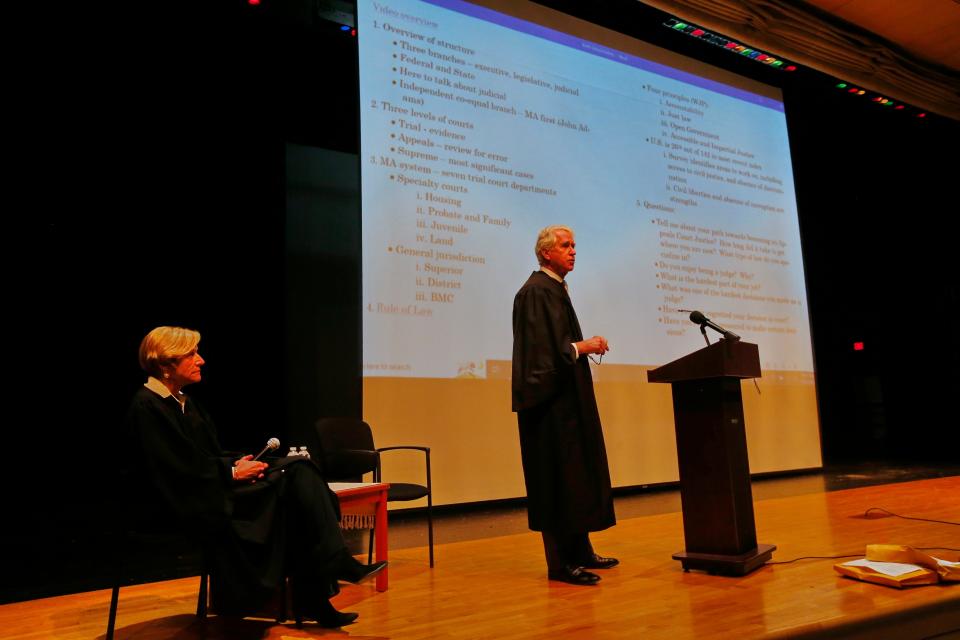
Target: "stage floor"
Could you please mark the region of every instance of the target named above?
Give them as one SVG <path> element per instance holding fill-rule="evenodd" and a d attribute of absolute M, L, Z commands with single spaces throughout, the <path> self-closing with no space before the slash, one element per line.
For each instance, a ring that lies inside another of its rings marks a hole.
<path fill-rule="evenodd" d="M 673 511 L 622 518 L 616 527 L 592 536 L 598 552 L 619 557 L 622 565 L 604 573 L 597 587 L 578 587 L 546 581 L 539 534 L 524 532 L 443 543 L 436 546 L 436 568 L 428 568 L 426 548 L 391 549 L 391 589 L 378 594 L 373 585 L 346 586 L 334 602 L 338 608 L 360 612 L 359 621 L 340 630 L 324 630 L 308 623 L 301 629 L 268 621 L 211 619 L 199 624 L 192 617 L 198 580 L 194 578 L 124 588 L 121 593 L 116 637 L 152 640 L 174 638 L 238 639 L 328 637 L 427 639 L 628 638 L 960 638 L 960 584 L 895 589 L 841 577 L 831 568 L 836 560 L 822 559 L 770 564 L 743 578 L 718 577 L 698 572 L 684 573 L 670 555 L 683 548 L 681 515 Z M 960 549 L 960 526 L 890 517 L 863 517 L 869 507 L 879 507 L 904 516 L 960 522 L 960 476 L 821 492 L 755 499 L 758 542 L 778 545 L 772 561 L 782 562 L 805 556 L 862 555 L 866 544 L 887 543 Z M 0 638 L 92 638 L 104 636 L 109 600 L 109 590 L 0 605 Z M 959 551 L 937 551 L 933 554 L 948 560 L 960 560 Z"/>
<path fill-rule="evenodd" d="M 925 479 L 960 476 L 960 463 L 948 464 L 889 463 L 882 461 L 832 465 L 816 470 L 753 479 L 752 488 L 754 500 L 785 497 Z M 441 544 L 528 532 L 526 507 L 522 504 L 499 503 L 494 505 L 481 505 L 467 509 L 440 510 L 435 516 L 435 539 Z M 681 511 L 678 483 L 667 486 L 615 490 L 615 507 L 618 520 Z M 392 511 L 390 549 L 427 546 L 427 530 L 422 508 Z M 368 549 L 366 537 L 358 533 L 354 547 L 358 554 Z M 426 501 L 418 501 L 410 504 L 420 506 Z M 392 508 L 406 506 L 394 502 Z"/>

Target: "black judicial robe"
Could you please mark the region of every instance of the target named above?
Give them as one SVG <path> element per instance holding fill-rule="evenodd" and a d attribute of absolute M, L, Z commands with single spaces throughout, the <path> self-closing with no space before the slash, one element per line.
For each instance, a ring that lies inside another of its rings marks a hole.
<path fill-rule="evenodd" d="M 214 605 L 218 613 L 252 613 L 272 597 L 286 575 L 300 576 L 305 597 L 328 597 L 336 592 L 336 581 L 323 577 L 326 562 L 345 546 L 338 526 L 339 508 L 314 464 L 304 458 L 287 458 L 271 464 L 265 477 L 254 484 L 233 482 L 231 468 L 238 455 L 228 456 L 220 448 L 213 420 L 191 397 L 187 399 L 185 412 L 173 397 L 162 398 L 144 386 L 134 396 L 127 414 L 127 434 L 130 442 L 127 475 L 130 516 L 135 528 L 178 530 L 202 543 L 212 567 Z"/>
<path fill-rule="evenodd" d="M 522 463 L 528 499 L 529 528 L 536 531 L 572 533 L 603 530 L 615 524 L 611 487 L 602 430 L 587 356 L 576 359 L 572 344 L 584 338 L 565 286 L 541 271 L 533 273 L 515 296 L 513 312 L 512 407 L 518 414 Z"/>

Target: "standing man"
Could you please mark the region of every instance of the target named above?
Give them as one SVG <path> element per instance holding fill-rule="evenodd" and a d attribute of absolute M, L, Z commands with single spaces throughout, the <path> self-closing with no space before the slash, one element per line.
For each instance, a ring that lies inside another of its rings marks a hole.
<path fill-rule="evenodd" d="M 564 279 L 574 267 L 576 253 L 573 230 L 556 224 L 540 231 L 534 251 L 542 268 L 533 273 L 516 295 L 513 310 L 512 407 L 518 415 L 522 461 L 528 498 L 529 529 L 542 532 L 549 578 L 577 585 L 595 585 L 601 578 L 587 569 L 606 569 L 617 565 L 619 560 L 596 555 L 589 540 L 589 532 L 607 529 L 615 524 L 611 487 L 603 437 L 588 361 L 589 354 L 604 354 L 609 350 L 606 338 L 597 336 L 584 340 Z"/>

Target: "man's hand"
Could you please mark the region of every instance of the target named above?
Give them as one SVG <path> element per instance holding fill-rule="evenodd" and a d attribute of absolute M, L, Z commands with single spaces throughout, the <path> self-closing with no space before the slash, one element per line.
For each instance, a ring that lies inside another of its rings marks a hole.
<path fill-rule="evenodd" d="M 604 354 L 609 351 L 609 346 L 607 340 L 601 336 L 594 336 L 576 343 L 575 343 L 579 354 L 583 355 L 590 354 Z"/>
<path fill-rule="evenodd" d="M 264 470 L 268 467 L 267 463 L 252 460 L 253 456 L 249 454 L 237 460 L 234 464 L 235 468 L 234 479 L 237 481 L 245 481 L 256 482 L 257 479 L 264 477 Z"/>

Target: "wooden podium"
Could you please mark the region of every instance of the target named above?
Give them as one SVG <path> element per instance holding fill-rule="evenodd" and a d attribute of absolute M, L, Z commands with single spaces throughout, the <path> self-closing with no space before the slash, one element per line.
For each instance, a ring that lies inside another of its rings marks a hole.
<path fill-rule="evenodd" d="M 680 479 L 684 533 L 686 550 L 673 554 L 673 559 L 680 561 L 684 570 L 697 569 L 719 574 L 742 576 L 763 565 L 777 546 L 757 543 L 744 424 L 740 379 L 761 377 L 758 345 L 722 339 L 713 344 L 648 372 L 648 381 L 652 383 L 671 383 Z"/>

